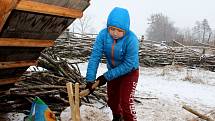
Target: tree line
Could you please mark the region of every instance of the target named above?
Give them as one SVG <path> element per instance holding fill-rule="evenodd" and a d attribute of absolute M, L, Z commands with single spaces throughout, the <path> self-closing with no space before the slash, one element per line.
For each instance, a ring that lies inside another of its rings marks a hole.
<path fill-rule="evenodd" d="M 215 30 L 212 30 L 207 19 L 204 19 L 200 21 L 196 21 L 196 22 L 192 28 L 181 29 L 174 26 L 174 22 L 170 21 L 169 17 L 164 15 L 161 13 L 155 13 L 157 14 L 153 14 L 147 19 L 149 26 L 146 30 L 146 35 L 144 35 L 146 39 L 154 41 L 163 42 L 167 42 L 165 43 L 169 44 L 173 43 L 173 40 L 177 41 L 185 45 L 196 45 L 200 44 L 215 45 Z M 77 32 L 84 35 L 84 34 L 91 33 L 95 33 L 96 30 L 93 26 L 92 21 L 93 23 L 92 17 L 86 15 L 81 18 L 76 20 L 72 25 L 70 28 L 70 31 L 75 32 Z"/>
<path fill-rule="evenodd" d="M 174 23 L 169 20 L 169 18 L 161 13 L 157 13 L 159 14 L 152 14 L 148 20 L 149 22 L 149 27 L 147 28 L 146 35 L 147 39 L 155 41 L 164 41 L 170 44 L 174 40 L 175 40 L 185 45 L 196 45 L 200 44 L 215 45 L 215 30 L 212 30 L 209 24 L 207 19 L 203 19 L 202 21 L 197 21 L 191 29 L 190 28 L 184 29 L 180 29 L 174 26 Z"/>

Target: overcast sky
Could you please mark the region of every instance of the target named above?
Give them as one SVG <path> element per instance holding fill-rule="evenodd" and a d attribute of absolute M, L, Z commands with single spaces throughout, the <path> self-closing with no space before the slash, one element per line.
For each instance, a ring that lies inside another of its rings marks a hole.
<path fill-rule="evenodd" d="M 98 32 L 98 31 L 106 26 L 106 21 L 109 13 L 115 6 L 127 8 L 130 14 L 131 22 L 131 30 L 135 32 L 138 36 L 139 35 L 145 34 L 145 31 L 148 26 L 147 22 L 148 24 L 147 18 L 149 18 L 151 14 L 157 13 L 161 13 L 164 15 L 168 16 L 170 21 L 174 22 L 174 25 L 179 28 L 185 28 L 189 27 L 190 28 L 195 25 L 196 20 L 201 21 L 205 18 L 207 19 L 212 29 L 215 29 L 215 0 L 92 0 L 90 1 L 91 5 L 86 9 L 87 10 L 83 13 L 92 18 L 92 26 L 97 30 L 94 32 Z"/>

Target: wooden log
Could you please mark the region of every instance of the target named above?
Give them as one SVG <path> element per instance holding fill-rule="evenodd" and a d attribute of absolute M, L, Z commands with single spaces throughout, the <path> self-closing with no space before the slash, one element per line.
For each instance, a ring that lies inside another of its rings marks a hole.
<path fill-rule="evenodd" d="M 139 97 L 135 96 L 134 98 L 138 98 L 146 100 L 157 99 L 159 98 L 155 97 Z"/>
<path fill-rule="evenodd" d="M 53 95 L 49 95 L 49 97 L 53 98 L 62 102 L 65 104 L 69 104 L 69 101 L 65 100 L 65 99 L 60 97 L 60 96 Z"/>
<path fill-rule="evenodd" d="M 198 120 L 199 118 L 200 117 L 197 117 L 193 118 L 187 121 L 200 121 Z M 210 110 L 210 111 L 204 114 L 205 115 L 209 115 L 213 113 L 214 111 L 215 110 Z"/>
<path fill-rule="evenodd" d="M 73 83 L 69 82 L 65 85 L 67 86 L 67 90 L 69 99 L 69 101 L 71 112 L 72 121 L 76 121 L 75 118 L 75 111 L 73 111 L 74 109 L 74 104 L 75 106 L 74 102 L 75 104 L 74 99 L 74 97 L 72 84 Z"/>
<path fill-rule="evenodd" d="M 70 106 L 71 112 L 72 121 L 80 121 L 80 110 L 79 106 L 80 102 L 79 89 L 79 83 L 75 83 L 75 95 L 73 93 L 72 84 L 73 83 L 69 82 L 65 85 L 67 85 L 67 89 L 68 93 Z M 75 99 L 74 98 L 73 96 L 75 96 Z"/>
<path fill-rule="evenodd" d="M 192 113 L 200 118 L 205 120 L 208 121 L 215 121 L 215 120 L 214 120 L 207 116 L 202 114 L 197 111 L 196 111 L 193 109 L 185 105 L 184 105 L 181 107 L 188 111 Z"/>
<path fill-rule="evenodd" d="M 90 94 L 90 91 L 91 90 L 87 89 L 80 92 L 80 97 L 84 97 Z M 94 88 L 98 87 L 99 84 L 99 80 L 98 80 L 92 85 L 92 89 L 96 89 Z"/>
<path fill-rule="evenodd" d="M 27 96 L 25 97 L 30 96 L 34 96 L 32 97 L 37 96 L 51 95 L 54 95 L 59 94 L 59 90 L 52 90 L 50 91 L 45 91 L 37 92 L 39 91 L 33 92 L 23 92 L 25 91 L 19 92 L 10 92 L 10 95 L 19 96 Z"/>
<path fill-rule="evenodd" d="M 79 106 L 80 102 L 79 89 L 79 83 L 75 83 L 75 118 L 76 120 L 74 121 L 80 121 L 80 110 Z"/>
<path fill-rule="evenodd" d="M 10 88 L 10 91 L 16 91 L 27 90 L 40 89 L 66 89 L 66 86 L 50 85 L 35 85 L 37 86 L 32 86 L 17 88 Z"/>
<path fill-rule="evenodd" d="M 56 62 L 48 56 L 42 53 L 41 52 L 41 57 L 45 58 L 50 64 L 54 65 L 57 69 L 58 70 L 65 76 L 69 78 L 70 78 L 70 77 L 66 71 L 65 73 L 65 70 Z"/>

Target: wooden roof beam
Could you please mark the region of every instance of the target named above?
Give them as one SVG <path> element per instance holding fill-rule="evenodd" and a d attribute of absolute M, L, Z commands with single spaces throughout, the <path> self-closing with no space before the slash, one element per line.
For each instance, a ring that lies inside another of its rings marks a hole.
<path fill-rule="evenodd" d="M 0 79 L 0 85 L 2 85 L 14 83 L 20 80 L 19 77 L 14 77 L 16 78 L 12 78 Z"/>
<path fill-rule="evenodd" d="M 14 9 L 17 3 L 17 0 L 0 0 L 0 6 L 1 4 L 0 11 L 0 33 L 6 21 L 12 10 L 13 9 Z"/>
<path fill-rule="evenodd" d="M 0 47 L 3 46 L 23 47 L 49 47 L 54 45 L 54 41 L 52 40 L 41 40 L 29 39 L 25 39 L 9 38 L 0 38 Z"/>
<path fill-rule="evenodd" d="M 53 15 L 66 17 L 75 18 L 81 18 L 83 16 L 83 12 L 80 10 L 70 8 L 60 7 L 62 6 L 50 5 L 45 3 L 35 2 L 37 1 L 24 0 L 20 0 L 20 1 L 17 5 L 15 9 L 25 11 L 40 13 Z"/>
<path fill-rule="evenodd" d="M 28 60 L 26 61 L 21 61 L 7 62 L 0 62 L 0 69 L 17 68 L 20 67 L 27 67 L 35 65 L 37 65 L 37 60 Z"/>

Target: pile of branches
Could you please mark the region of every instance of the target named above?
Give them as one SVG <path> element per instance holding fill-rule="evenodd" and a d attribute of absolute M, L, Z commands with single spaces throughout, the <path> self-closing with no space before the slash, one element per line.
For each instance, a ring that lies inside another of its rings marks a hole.
<path fill-rule="evenodd" d="M 142 65 L 153 66 L 158 66 L 173 65 L 175 64 L 180 65 L 193 66 L 202 67 L 208 69 L 214 70 L 215 68 L 215 55 L 213 55 L 213 54 L 209 56 L 200 51 L 197 50 L 199 49 L 194 49 L 188 46 L 173 47 L 166 45 L 157 44 L 149 42 L 144 42 L 142 43 L 141 44 L 139 53 L 140 57 L 140 62 Z"/>
<path fill-rule="evenodd" d="M 69 36 L 68 38 L 62 35 L 56 40 L 55 41 L 55 45 L 51 48 L 47 49 L 47 51 L 55 53 L 58 57 L 63 58 L 75 59 L 79 59 L 83 61 L 87 61 L 87 59 L 88 59 L 92 49 L 93 43 L 95 40 L 95 38 L 93 38 L 90 36 L 85 36 L 81 35 L 81 36 L 76 34 L 74 35 L 72 34 L 68 35 L 70 33 L 65 33 Z"/>
<path fill-rule="evenodd" d="M 140 51 L 139 49 L 140 64 L 143 66 L 158 66 L 175 65 L 173 64 L 188 66 L 192 66 L 202 67 L 211 70 L 215 70 L 215 55 L 211 54 L 210 56 L 206 55 L 203 51 L 205 47 L 210 49 L 211 53 L 212 52 L 214 51 L 214 47 L 210 46 L 198 46 L 194 47 L 186 46 L 174 40 L 172 42 L 177 45 L 175 46 L 177 47 L 170 46 L 166 44 L 164 44 L 160 42 L 156 42 L 148 40 L 143 40 L 145 41 L 140 40 Z M 61 37 L 56 40 L 56 45 L 52 48 L 50 48 L 52 52 L 53 52 L 62 58 L 79 59 L 85 61 L 87 61 L 91 52 L 93 44 L 95 40 L 96 35 L 92 36 L 93 35 L 80 35 L 76 33 L 76 34 L 69 32 L 64 32 Z M 105 62 L 105 58 L 103 56 L 102 62 Z"/>
<path fill-rule="evenodd" d="M 80 70 L 78 67 L 79 62 L 69 63 L 65 60 L 58 58 L 60 57 L 54 57 L 59 59 L 57 60 L 53 59 L 52 57 L 45 54 L 41 54 L 41 56 L 38 61 L 38 67 L 34 67 L 32 71 L 28 71 L 22 76 L 21 81 L 19 81 L 7 91 L 3 94 L 0 95 L 0 112 L 22 112 L 28 114 L 30 110 L 32 102 L 36 96 L 40 97 L 49 107 L 53 111 L 54 111 L 57 116 L 59 116 L 60 112 L 69 106 L 67 89 L 66 88 L 66 83 L 71 82 L 74 84 L 79 82 L 80 86 L 80 90 L 84 90 L 85 86 L 85 78 L 81 75 Z M 106 91 L 104 87 L 102 87 L 96 90 L 95 90 L 93 94 L 88 96 L 81 99 L 83 103 L 89 103 L 93 100 L 100 100 L 106 106 Z M 43 69 L 39 68 L 42 67 Z"/>
<path fill-rule="evenodd" d="M 74 59 L 78 59 L 85 62 L 88 61 L 89 58 L 92 51 L 94 41 L 95 41 L 96 34 L 90 34 L 84 35 L 77 33 L 68 32 L 64 32 L 59 38 L 55 40 L 55 44 L 54 46 L 47 49 L 46 48 L 46 53 L 49 53 L 49 55 L 53 55 L 54 54 L 59 57 L 61 58 Z M 100 60 L 105 63 L 106 61 L 106 59 L 103 55 L 103 58 Z"/>

